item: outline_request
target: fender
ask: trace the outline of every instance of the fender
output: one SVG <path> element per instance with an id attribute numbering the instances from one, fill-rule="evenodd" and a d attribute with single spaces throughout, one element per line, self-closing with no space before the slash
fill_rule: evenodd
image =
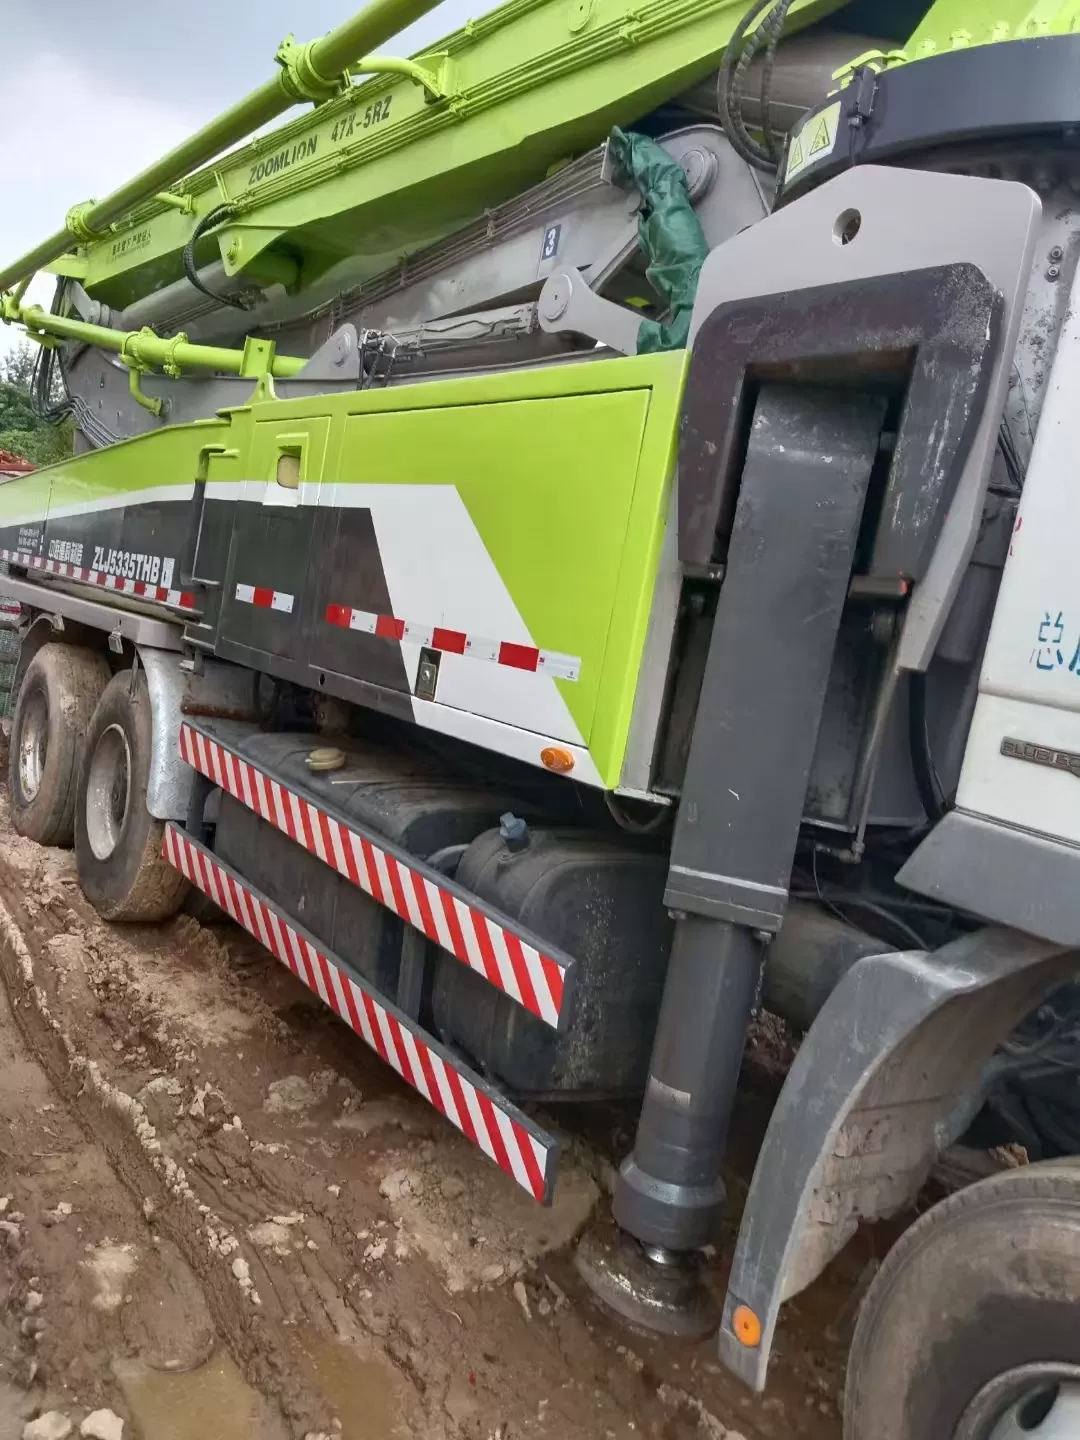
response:
<path id="1" fill-rule="evenodd" d="M 992 927 L 957 939 L 934 952 L 896 952 L 867 956 L 856 962 L 830 996 L 802 1042 L 773 1113 L 754 1172 L 736 1244 L 719 1338 L 720 1359 L 755 1391 L 763 1390 L 780 1304 L 810 1285 L 853 1234 L 860 1221 L 874 1221 L 899 1212 L 916 1197 L 938 1154 L 952 1139 L 948 1122 L 963 1094 L 976 1086 L 981 1068 L 996 1046 L 1051 988 L 1077 971 L 1078 951 L 1014 931 Z"/>
<path id="2" fill-rule="evenodd" d="M 176 653 L 141 644 L 136 646 L 137 663 L 145 674 L 151 706 L 152 726 L 151 762 L 146 804 L 151 815 L 158 819 L 186 821 L 197 775 L 181 757 L 179 749 L 180 726 L 185 715 L 250 720 L 257 718 L 256 699 L 257 676 L 250 670 L 224 662 L 205 659 L 186 660 Z"/>

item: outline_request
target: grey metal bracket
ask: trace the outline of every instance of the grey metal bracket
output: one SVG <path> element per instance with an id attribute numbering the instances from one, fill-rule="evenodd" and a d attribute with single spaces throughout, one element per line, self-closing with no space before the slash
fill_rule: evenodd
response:
<path id="1" fill-rule="evenodd" d="M 1002 298 L 1001 338 L 995 366 L 986 389 L 982 417 L 970 444 L 934 554 L 906 616 L 897 659 L 898 669 L 926 669 L 976 543 L 986 488 L 1033 260 L 1042 205 L 1033 191 L 1017 183 L 861 164 L 783 208 L 709 253 L 702 270 L 691 328 L 691 346 L 709 314 L 724 303 L 948 265 L 965 264 L 977 267 Z"/>
<path id="2" fill-rule="evenodd" d="M 318 390 L 328 385 L 355 384 L 360 379 L 361 369 L 360 345 L 356 327 L 350 323 L 340 325 L 289 382 L 277 382 L 282 394 L 304 394 L 311 390 Z"/>
<path id="3" fill-rule="evenodd" d="M 567 267 L 549 276 L 544 285 L 538 301 L 538 317 L 541 328 L 551 334 L 568 333 L 582 334 L 626 355 L 636 354 L 641 317 L 631 310 L 604 299 L 591 290 L 581 273 L 573 267 Z"/>

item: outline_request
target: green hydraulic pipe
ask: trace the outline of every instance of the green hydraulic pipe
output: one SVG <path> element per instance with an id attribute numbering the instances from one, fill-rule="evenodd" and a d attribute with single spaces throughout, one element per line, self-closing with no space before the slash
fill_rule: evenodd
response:
<path id="1" fill-rule="evenodd" d="M 78 341 L 118 353 L 124 362 L 139 370 L 157 366 L 174 375 L 184 369 L 196 368 L 231 374 L 258 373 L 245 365 L 246 351 L 193 344 L 183 335 L 161 338 L 148 328 L 140 331 L 124 332 L 49 313 L 37 305 L 16 307 L 8 303 L 5 307 L 6 318 L 24 326 L 34 335 L 42 334 Z M 274 378 L 289 378 L 296 375 L 308 362 L 304 357 L 274 356 L 269 369 Z"/>
<path id="2" fill-rule="evenodd" d="M 64 228 L 0 271 L 0 293 L 34 272 L 47 267 L 72 248 L 73 242 L 89 243 L 137 205 L 176 185 L 181 179 L 300 102 L 325 100 L 338 92 L 348 67 L 430 10 L 440 0 L 372 0 L 363 10 L 320 39 L 298 46 L 289 35 L 277 51 L 278 73 L 155 163 L 101 201 L 81 203 L 68 212 Z"/>

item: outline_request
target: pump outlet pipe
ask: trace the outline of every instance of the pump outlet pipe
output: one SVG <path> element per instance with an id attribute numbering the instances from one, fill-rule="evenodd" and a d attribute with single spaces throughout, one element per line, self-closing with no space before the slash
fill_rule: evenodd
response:
<path id="1" fill-rule="evenodd" d="M 364 9 L 320 39 L 299 45 L 288 35 L 276 52 L 277 74 L 103 200 L 83 202 L 69 210 L 64 228 L 0 270 L 0 294 L 59 259 L 77 243 L 90 243 L 137 205 L 176 185 L 180 180 L 298 103 L 325 101 L 347 85 L 347 70 L 377 47 L 436 6 L 439 0 L 372 0 Z"/>
<path id="2" fill-rule="evenodd" d="M 32 338 L 47 336 L 93 345 L 118 354 L 124 363 L 137 370 L 159 367 L 167 374 L 175 375 L 186 369 L 202 369 L 237 375 L 248 373 L 246 351 L 192 344 L 183 333 L 170 338 L 161 338 L 148 328 L 138 331 L 124 332 L 49 313 L 39 306 L 17 306 L 9 302 L 2 307 L 5 317 L 24 327 Z M 290 378 L 298 374 L 308 362 L 304 357 L 277 356 L 272 347 L 267 350 L 266 371 L 275 378 Z M 252 378 L 257 378 L 258 368 L 251 368 Z"/>

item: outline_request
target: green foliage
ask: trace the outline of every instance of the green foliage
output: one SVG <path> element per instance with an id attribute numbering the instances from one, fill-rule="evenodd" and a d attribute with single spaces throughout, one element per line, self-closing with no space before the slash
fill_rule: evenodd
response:
<path id="1" fill-rule="evenodd" d="M 7 450 L 38 465 L 49 464 L 72 455 L 73 427 L 70 420 L 54 425 L 42 420 L 35 414 L 31 400 L 31 382 L 38 346 L 25 340 L 0 359 L 0 451 Z"/>

